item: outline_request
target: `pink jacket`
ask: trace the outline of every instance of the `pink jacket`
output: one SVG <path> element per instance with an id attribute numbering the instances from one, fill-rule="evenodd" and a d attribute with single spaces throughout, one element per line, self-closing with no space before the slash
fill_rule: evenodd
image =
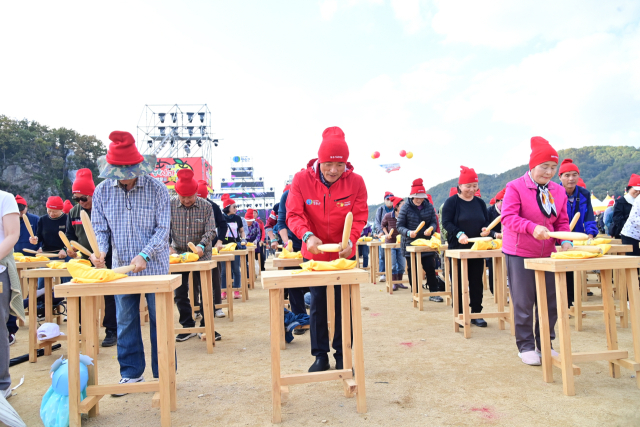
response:
<path id="1" fill-rule="evenodd" d="M 567 214 L 567 199 L 566 192 L 562 186 L 553 182 L 549 182 L 549 189 L 554 200 L 558 215 L 547 218 L 543 215 L 536 200 L 537 192 L 537 186 L 526 172 L 525 175 L 508 183 L 503 201 L 502 211 L 503 241 L 503 253 L 528 258 L 536 258 L 549 257 L 551 253 L 556 251 L 555 246 L 558 242 L 554 239 L 544 240 L 537 240 L 532 236 L 536 225 L 543 225 L 551 231 L 569 231 L 569 220 Z"/>

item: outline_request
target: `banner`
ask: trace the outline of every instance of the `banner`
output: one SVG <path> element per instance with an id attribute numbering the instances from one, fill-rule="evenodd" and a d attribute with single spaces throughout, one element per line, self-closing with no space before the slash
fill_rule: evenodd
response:
<path id="1" fill-rule="evenodd" d="M 194 178 L 196 181 L 201 180 L 206 180 L 209 193 L 213 192 L 212 181 L 212 167 L 203 157 L 185 157 L 181 158 L 158 158 L 154 171 L 151 174 L 151 176 L 162 181 L 168 188 L 173 189 L 177 180 L 177 172 L 181 169 L 192 169 L 194 172 Z"/>
<path id="2" fill-rule="evenodd" d="M 220 186 L 221 186 L 222 189 L 229 188 L 264 188 L 264 182 L 262 181 L 250 182 L 245 182 L 241 181 L 239 182 L 222 182 Z"/>
<path id="3" fill-rule="evenodd" d="M 400 170 L 401 166 L 399 163 L 395 163 L 391 164 L 384 164 L 378 165 L 381 167 L 388 173 Z"/>
<path id="4" fill-rule="evenodd" d="M 222 195 L 227 193 L 233 199 L 254 199 L 271 198 L 275 198 L 275 192 L 271 191 L 269 192 L 240 192 L 218 193 L 214 193 L 211 197 L 212 199 L 217 200 L 221 199 Z"/>
<path id="5" fill-rule="evenodd" d="M 231 178 L 233 179 L 246 178 L 253 179 L 253 171 L 232 171 L 231 174 Z"/>

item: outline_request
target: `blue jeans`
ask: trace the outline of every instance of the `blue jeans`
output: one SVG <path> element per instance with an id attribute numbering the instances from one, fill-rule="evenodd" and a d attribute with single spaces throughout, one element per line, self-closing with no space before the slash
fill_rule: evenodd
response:
<path id="1" fill-rule="evenodd" d="M 236 255 L 231 263 L 233 281 L 232 288 L 241 288 L 240 256 Z M 222 290 L 227 288 L 226 277 L 226 269 L 227 265 L 226 261 L 221 263 Z"/>
<path id="2" fill-rule="evenodd" d="M 131 294 L 127 295 L 115 295 L 116 304 L 117 332 L 118 339 L 117 350 L 118 361 L 120 365 L 120 373 L 122 378 L 137 378 L 143 375 L 146 367 L 144 348 L 141 332 L 139 306 L 140 308 L 140 294 Z M 158 379 L 157 337 L 156 332 L 155 294 L 145 294 L 148 306 L 150 325 L 151 357 L 153 377 Z"/>
<path id="3" fill-rule="evenodd" d="M 378 266 L 379 272 L 384 273 L 385 271 L 385 251 L 379 245 L 378 249 L 379 257 L 379 261 Z"/>
<path id="4" fill-rule="evenodd" d="M 402 256 L 402 252 L 401 248 L 391 249 L 392 270 L 392 274 L 404 274 L 406 266 L 406 259 Z"/>
<path id="5" fill-rule="evenodd" d="M 365 268 L 369 267 L 368 266 L 370 249 L 367 245 L 363 245 L 359 247 L 361 249 L 359 249 L 363 259 L 362 266 Z"/>

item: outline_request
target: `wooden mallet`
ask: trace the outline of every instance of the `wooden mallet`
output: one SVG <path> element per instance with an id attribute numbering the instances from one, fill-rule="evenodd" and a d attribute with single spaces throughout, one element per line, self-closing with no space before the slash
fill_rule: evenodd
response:
<path id="1" fill-rule="evenodd" d="M 416 234 L 424 227 L 425 223 L 426 222 L 422 221 L 415 230 L 414 230 Z"/>
<path id="2" fill-rule="evenodd" d="M 580 212 L 577 212 L 574 216 L 572 220 L 571 219 L 570 227 L 570 231 L 574 231 L 573 230 L 578 221 L 580 217 Z"/>
<path id="3" fill-rule="evenodd" d="M 353 216 L 350 211 L 345 218 L 345 223 L 343 231 L 342 242 L 342 248 L 346 248 L 348 246 L 349 238 L 351 231 L 352 226 Z M 322 252 L 340 252 L 340 244 L 323 244 L 318 246 L 318 250 Z"/>
<path id="4" fill-rule="evenodd" d="M 26 227 L 31 237 L 36 237 L 34 234 L 32 227 L 26 215 L 26 214 L 22 217 Z"/>
<path id="5" fill-rule="evenodd" d="M 125 274 L 134 270 L 136 266 L 132 265 L 127 265 L 129 266 L 124 266 L 113 269 L 112 270 L 113 272 L 121 274 Z"/>
<path id="6" fill-rule="evenodd" d="M 92 226 L 90 218 L 86 211 L 82 210 L 80 214 L 81 219 L 82 223 L 84 229 L 91 247 L 94 256 L 99 259 L 101 254 L 100 253 L 99 245 Z"/>
<path id="7" fill-rule="evenodd" d="M 70 241 L 71 246 L 85 255 L 90 257 L 92 255 L 90 251 L 86 248 L 77 242 L 75 241 Z"/>
<path id="8" fill-rule="evenodd" d="M 492 230 L 495 226 L 501 222 L 501 215 L 500 215 L 492 221 L 486 229 L 486 231 L 488 231 Z"/>
<path id="9" fill-rule="evenodd" d="M 588 235 L 583 233 L 575 232 L 548 232 L 549 237 L 561 240 L 567 240 L 571 241 L 576 240 L 584 241 L 588 240 Z"/>
<path id="10" fill-rule="evenodd" d="M 188 242 L 188 246 L 191 251 L 196 254 L 198 253 L 197 248 L 195 244 L 191 242 Z"/>
<path id="11" fill-rule="evenodd" d="M 23 252 L 34 254 L 39 256 L 43 256 L 51 258 L 54 257 L 58 257 L 58 254 L 48 253 L 38 253 L 37 251 L 29 249 L 23 249 Z"/>

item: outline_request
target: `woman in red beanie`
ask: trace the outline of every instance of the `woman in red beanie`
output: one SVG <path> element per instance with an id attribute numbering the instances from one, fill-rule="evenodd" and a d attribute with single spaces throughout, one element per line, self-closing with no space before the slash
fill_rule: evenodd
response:
<path id="1" fill-rule="evenodd" d="M 495 231 L 485 232 L 484 228 L 488 226 L 490 222 L 486 205 L 484 201 L 475 195 L 478 191 L 478 177 L 473 168 L 462 166 L 458 182 L 457 193 L 446 200 L 442 210 L 443 227 L 447 230 L 448 249 L 469 249 L 474 245 L 467 240 L 472 237 L 478 237 L 490 234 L 495 237 Z M 482 313 L 484 259 L 469 259 L 468 264 L 468 274 L 470 305 L 472 313 Z M 462 274 L 458 274 L 458 310 L 462 313 Z M 480 318 L 471 320 L 471 324 L 481 327 L 487 327 L 487 322 Z M 461 272 L 461 261 L 457 259 L 458 271 Z"/>
<path id="2" fill-rule="evenodd" d="M 348 161 L 349 151 L 343 131 L 338 127 L 330 127 L 323 132 L 321 145 L 318 151 L 318 158 L 310 161 L 307 168 L 296 174 L 291 185 L 286 204 L 286 222 L 293 233 L 303 241 L 302 248 L 303 257 L 307 260 L 329 261 L 339 258 L 352 258 L 356 255 L 352 251 L 368 219 L 367 192 L 363 178 L 353 172 L 353 167 Z M 326 287 L 311 287 L 310 331 L 311 339 L 311 354 L 317 358 L 308 372 L 326 371 L 330 368 L 328 354 L 330 350 L 327 323 L 326 298 Z M 336 369 L 342 369 L 343 365 L 342 351 L 341 300 L 340 286 L 335 286 L 335 330 L 332 344 L 335 351 Z M 353 222 L 348 247 L 342 248 L 339 253 L 321 253 L 318 248 L 319 244 L 341 242 L 345 218 L 348 212 L 353 213 Z"/>
<path id="3" fill-rule="evenodd" d="M 397 227 L 397 220 L 400 209 L 404 203 L 404 199 L 392 196 L 391 199 L 393 211 L 385 214 L 381 222 L 382 230 L 387 237 L 385 239 L 385 243 L 396 243 L 398 234 L 399 236 L 400 234 Z M 402 281 L 406 266 L 406 263 L 402 252 L 402 248 L 396 248 L 391 250 L 392 264 L 392 279 L 388 282 L 397 282 Z M 397 290 L 398 288 L 407 289 L 407 287 L 401 283 L 393 283 L 393 291 Z"/>
<path id="4" fill-rule="evenodd" d="M 491 222 L 501 215 L 502 205 L 506 189 L 501 189 L 492 200 L 491 206 L 488 209 L 488 217 L 490 222 Z M 486 258 L 485 261 L 489 274 L 489 284 L 490 290 L 492 294 L 494 293 L 493 284 L 493 258 Z M 502 226 L 500 222 L 493 228 L 494 234 L 495 239 L 502 239 Z"/>
<path id="5" fill-rule="evenodd" d="M 221 199 L 223 203 L 223 213 L 224 219 L 227 225 L 227 233 L 223 241 L 224 244 L 235 243 L 242 245 L 246 243 L 245 238 L 245 232 L 243 225 L 242 218 L 236 214 L 237 210 L 236 204 L 229 194 L 224 194 Z M 233 281 L 233 288 L 238 290 L 241 286 L 240 256 L 235 256 L 231 264 Z M 226 263 L 221 263 L 222 290 L 226 290 L 227 286 L 226 279 Z M 241 296 L 239 291 L 234 291 L 233 298 L 240 300 Z M 227 292 L 223 291 L 221 296 L 223 300 L 227 298 Z"/>
<path id="6" fill-rule="evenodd" d="M 548 231 L 569 231 L 569 222 L 567 214 L 567 196 L 563 186 L 550 181 L 556 174 L 558 163 L 558 154 L 543 137 L 532 137 L 529 170 L 521 177 L 508 183 L 504 198 L 502 212 L 503 246 L 502 250 L 506 259 L 512 308 L 514 315 L 516 342 L 520 357 L 526 365 L 540 365 L 540 341 L 538 319 L 533 307 L 537 304 L 536 295 L 535 272 L 524 268 L 524 263 L 527 258 L 549 257 L 555 250 L 557 242 L 549 237 Z M 555 336 L 554 328 L 557 320 L 556 287 L 553 273 L 545 272 L 549 325 L 552 341 Z M 561 242 L 563 251 L 571 247 L 571 242 Z M 536 319 L 534 336 L 534 318 Z"/>
<path id="7" fill-rule="evenodd" d="M 38 246 L 38 252 L 58 253 L 58 257 L 62 259 L 67 257 L 64 245 L 59 235 L 59 231 L 65 232 L 67 215 L 63 211 L 63 202 L 61 198 L 57 196 L 52 196 L 48 198 L 46 205 L 47 209 L 47 214 L 39 218 L 36 237 L 29 238 L 30 243 Z"/>

